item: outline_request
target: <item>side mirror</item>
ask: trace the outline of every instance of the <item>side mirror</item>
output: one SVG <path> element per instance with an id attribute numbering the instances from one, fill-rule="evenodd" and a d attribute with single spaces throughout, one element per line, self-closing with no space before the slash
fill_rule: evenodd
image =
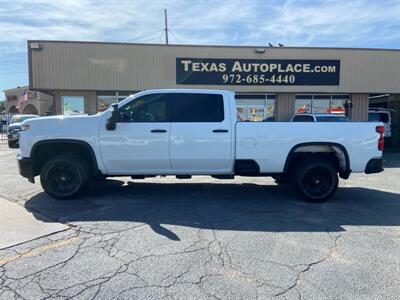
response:
<path id="1" fill-rule="evenodd" d="M 109 117 L 107 119 L 106 125 L 106 129 L 111 131 L 116 129 L 116 125 L 119 120 L 119 116 L 120 116 L 118 107 L 118 103 L 114 103 L 113 105 L 112 103 L 111 113 Z"/>

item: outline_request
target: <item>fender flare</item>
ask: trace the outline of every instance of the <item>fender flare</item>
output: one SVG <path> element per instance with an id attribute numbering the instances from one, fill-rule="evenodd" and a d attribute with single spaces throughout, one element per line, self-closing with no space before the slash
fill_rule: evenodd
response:
<path id="1" fill-rule="evenodd" d="M 61 143 L 74 144 L 79 145 L 84 147 L 88 150 L 90 155 L 94 173 L 100 173 L 98 166 L 97 160 L 96 156 L 92 147 L 88 142 L 80 140 L 72 139 L 52 139 L 50 140 L 42 140 L 35 143 L 32 147 L 30 154 L 30 158 L 34 161 L 34 158 L 35 152 L 39 146 L 50 144 L 56 144 Z"/>
<path id="2" fill-rule="evenodd" d="M 343 153 L 345 158 L 345 162 L 346 166 L 344 171 L 339 172 L 341 178 L 347 179 L 350 175 L 351 171 L 350 165 L 350 161 L 348 153 L 345 147 L 342 145 L 338 143 L 330 142 L 307 142 L 305 143 L 300 143 L 292 147 L 286 159 L 284 166 L 284 172 L 287 172 L 289 167 L 290 162 L 295 153 L 296 150 L 301 147 L 308 146 L 329 146 L 339 148 Z"/>

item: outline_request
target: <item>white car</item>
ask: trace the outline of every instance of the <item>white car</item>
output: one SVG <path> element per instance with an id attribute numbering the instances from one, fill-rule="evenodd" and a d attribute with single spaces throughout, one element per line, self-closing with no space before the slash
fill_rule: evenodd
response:
<path id="1" fill-rule="evenodd" d="M 13 115 L 7 128 L 7 132 L 8 144 L 9 148 L 18 148 L 19 138 L 19 134 L 21 130 L 21 123 L 26 120 L 29 119 L 34 118 L 38 118 L 39 116 L 38 115 L 30 114 L 15 114 L 17 115 Z"/>
<path id="2" fill-rule="evenodd" d="M 149 90 L 138 93 L 114 105 L 103 113 L 91 116 L 55 116 L 23 121 L 18 160 L 21 175 L 34 182 L 34 177 L 39 175 L 43 189 L 51 196 L 58 199 L 72 198 L 82 193 L 93 179 L 114 176 L 131 176 L 136 179 L 159 175 L 174 175 L 178 178 L 189 178 L 193 175 L 208 175 L 222 179 L 232 178 L 236 175 L 245 176 L 272 176 L 279 179 L 289 179 L 300 196 L 310 201 L 317 202 L 324 201 L 334 194 L 338 185 L 338 175 L 346 180 L 352 171 L 365 174 L 382 172 L 383 124 L 366 122 L 305 123 L 277 122 L 238 122 L 234 93 L 220 90 L 171 89 L 167 90 Z"/>
<path id="3" fill-rule="evenodd" d="M 389 138 L 392 136 L 391 123 L 392 125 L 390 110 L 378 108 L 374 109 L 370 108 L 368 114 L 368 121 L 371 122 L 382 122 L 384 125 L 385 130 L 384 134 L 385 138 Z"/>
<path id="4" fill-rule="evenodd" d="M 291 121 L 292 122 L 345 122 L 349 121 L 346 115 L 342 114 L 319 114 L 301 113 L 297 113 L 292 116 Z"/>

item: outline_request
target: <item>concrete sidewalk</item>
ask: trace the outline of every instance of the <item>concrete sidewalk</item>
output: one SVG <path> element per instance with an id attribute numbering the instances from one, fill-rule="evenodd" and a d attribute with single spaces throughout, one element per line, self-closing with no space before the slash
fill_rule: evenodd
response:
<path id="1" fill-rule="evenodd" d="M 2 198 L 0 198 L 0 249 L 2 249 L 38 238 L 50 234 L 68 229 L 69 227 L 63 224 L 57 223 L 44 222 L 36 219 L 33 214 L 29 212 L 23 207 Z"/>

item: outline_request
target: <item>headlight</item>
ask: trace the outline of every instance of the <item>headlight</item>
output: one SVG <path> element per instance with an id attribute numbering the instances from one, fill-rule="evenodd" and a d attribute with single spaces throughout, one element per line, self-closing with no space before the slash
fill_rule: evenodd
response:
<path id="1" fill-rule="evenodd" d="M 21 128 L 22 131 L 25 131 L 30 129 L 30 125 L 26 124 L 24 125 L 22 125 Z"/>

